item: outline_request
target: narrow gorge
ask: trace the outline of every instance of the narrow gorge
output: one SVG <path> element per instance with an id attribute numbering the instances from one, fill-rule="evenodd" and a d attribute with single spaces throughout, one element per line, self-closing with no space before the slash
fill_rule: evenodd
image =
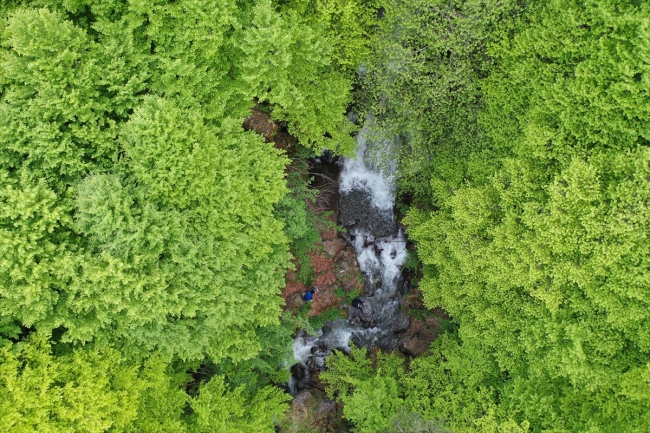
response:
<path id="1" fill-rule="evenodd" d="M 364 292 L 360 298 L 367 303 L 363 311 L 346 304 L 342 307 L 348 310 L 346 318 L 328 322 L 313 336 L 303 330 L 299 331 L 292 346 L 298 364 L 292 366 L 291 392 L 295 393 L 308 387 L 310 374 L 324 369 L 326 357 L 334 350 L 349 351 L 350 344 L 368 348 L 377 347 L 385 351 L 398 349 L 399 334 L 409 327 L 409 317 L 400 310 L 400 300 L 409 286 L 402 276 L 402 266 L 407 256 L 407 239 L 395 220 L 393 209 L 395 204 L 394 164 L 390 163 L 394 146 L 390 141 L 364 127 L 357 136 L 358 147 L 354 158 L 343 158 L 338 161 L 340 168 L 338 214 L 338 221 L 346 230 L 344 236 L 347 242 L 354 247 L 364 281 Z"/>

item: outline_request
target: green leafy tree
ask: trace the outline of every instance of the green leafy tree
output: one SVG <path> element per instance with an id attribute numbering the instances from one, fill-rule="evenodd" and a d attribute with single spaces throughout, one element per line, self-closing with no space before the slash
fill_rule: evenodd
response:
<path id="1" fill-rule="evenodd" d="M 493 360 L 486 358 L 481 350 L 461 346 L 456 337 L 446 334 L 433 344 L 429 355 L 413 359 L 408 365 L 402 357 L 379 353 L 375 361 L 368 358 L 364 349 L 353 349 L 349 356 L 337 353 L 330 356 L 327 361 L 328 370 L 320 375 L 328 384 L 328 394 L 333 398 L 338 397 L 344 404 L 344 416 L 355 424 L 358 432 L 397 432 L 401 431 L 444 432 L 528 432 L 528 422 L 519 424 L 497 406 L 501 376 Z"/>
<path id="2" fill-rule="evenodd" d="M 17 7 L 6 14 L 0 59 L 0 179 L 0 244 L 0 314 L 3 324 L 20 324 L 46 332 L 61 331 L 65 342 L 102 342 L 141 356 L 154 349 L 186 359 L 225 358 L 240 360 L 253 357 L 260 349 L 256 328 L 277 324 L 281 299 L 277 296 L 289 258 L 281 222 L 272 210 L 286 193 L 283 170 L 288 160 L 254 134 L 240 127 L 256 96 L 273 102 L 278 118 L 287 121 L 306 144 L 350 149 L 349 122 L 343 115 L 349 100 L 349 79 L 341 72 L 331 71 L 326 37 L 293 14 L 285 19 L 268 3 L 248 5 L 222 1 L 218 6 L 207 1 L 159 2 L 49 2 L 46 8 Z M 329 89 L 322 100 L 310 82 L 317 80 Z M 255 62 L 266 65 L 282 60 L 282 68 L 256 70 Z"/>
<path id="3" fill-rule="evenodd" d="M 341 352 L 335 352 L 327 358 L 327 371 L 323 372 L 320 377 L 328 383 L 327 392 L 331 398 L 338 398 L 344 403 L 344 416 L 358 427 L 358 432 L 376 432 L 387 428 L 390 424 L 391 420 L 403 406 L 402 394 L 400 390 L 400 380 L 403 375 L 403 360 L 380 353 L 377 355 L 376 366 L 372 367 L 372 362 L 366 355 L 366 349 L 353 348 L 349 356 Z"/>
<path id="4" fill-rule="evenodd" d="M 227 356 L 240 359 L 250 358 L 260 350 L 253 329 L 277 322 L 280 300 L 276 292 L 283 283 L 279 270 L 289 258 L 279 222 L 272 217 L 272 208 L 284 192 L 282 168 L 285 161 L 258 136 L 224 124 L 220 132 L 203 124 L 199 113 L 189 113 L 161 100 L 150 99 L 135 113 L 124 129 L 124 164 L 116 166 L 123 175 L 96 175 L 89 177 L 80 185 L 77 200 L 77 226 L 90 240 L 88 251 L 93 254 L 82 263 L 82 275 L 71 287 L 69 292 L 94 293 L 91 297 L 70 299 L 70 306 L 76 314 L 70 318 L 68 338 L 75 338 L 76 322 L 96 327 L 90 335 L 113 342 L 129 341 L 130 351 L 159 349 L 188 359 L 199 359 L 203 352 L 217 359 Z M 102 333 L 100 327 L 108 328 L 109 332 Z M 80 316 L 87 311 L 91 317 Z"/>
<path id="5" fill-rule="evenodd" d="M 399 187 L 401 195 L 421 207 L 432 207 L 452 190 L 458 187 L 466 176 L 480 177 L 475 168 L 482 167 L 490 170 L 498 158 L 491 150 L 495 144 L 487 142 L 486 134 L 479 124 L 479 114 L 484 106 L 483 78 L 489 74 L 496 62 L 488 53 L 489 44 L 499 40 L 514 28 L 521 11 L 520 1 L 466 1 L 409 0 L 392 2 L 383 5 L 386 9 L 373 45 L 373 55 L 363 75 L 364 90 L 362 94 L 367 107 L 383 130 L 383 134 L 390 133 L 399 138 L 398 154 L 400 163 Z"/>
<path id="6" fill-rule="evenodd" d="M 252 15 L 252 25 L 244 30 L 240 44 L 244 55 L 242 59 L 242 78 L 260 101 L 272 103 L 272 118 L 286 120 L 291 134 L 295 136 L 306 146 L 318 151 L 329 148 L 339 153 L 349 155 L 353 153 L 355 142 L 350 135 L 355 126 L 343 115 L 351 101 L 350 95 L 351 85 L 350 78 L 332 65 L 331 43 L 318 26 L 312 28 L 291 9 L 283 16 L 277 12 L 269 0 L 264 0 L 255 6 Z"/>
<path id="7" fill-rule="evenodd" d="M 443 427 L 439 423 L 432 421 L 424 421 L 419 413 L 409 413 L 404 411 L 399 413 L 392 419 L 390 427 L 382 431 L 382 433 L 400 433 L 404 432 L 415 433 L 445 433 L 449 431 Z"/>
<path id="8" fill-rule="evenodd" d="M 292 336 L 295 331 L 294 323 L 283 315 L 279 325 L 273 325 L 257 328 L 256 333 L 261 345 L 260 353 L 253 358 L 243 361 L 234 361 L 230 358 L 224 359 L 217 364 L 209 364 L 204 367 L 207 373 L 223 376 L 224 381 L 229 388 L 244 387 L 248 393 L 254 393 L 269 384 L 278 385 L 286 384 L 291 379 L 287 366 L 294 363 L 294 355 L 291 345 L 293 341 Z"/>
<path id="9" fill-rule="evenodd" d="M 319 0 L 315 1 L 297 0 L 278 0 L 282 10 L 292 11 L 301 16 L 306 17 L 310 25 L 322 29 L 332 45 L 331 55 L 336 66 L 353 74 L 363 63 L 370 60 L 372 42 L 378 19 L 378 10 L 381 5 L 373 0 Z"/>
<path id="10" fill-rule="evenodd" d="M 189 401 L 193 412 L 189 421 L 189 432 L 206 433 L 218 431 L 240 433 L 258 432 L 263 433 L 275 433 L 274 421 L 280 418 L 288 408 L 286 402 L 290 397 L 278 388 L 266 387 L 252 395 L 246 393 L 243 386 L 229 391 L 221 376 L 214 376 L 209 382 L 200 388 L 200 394 Z"/>
<path id="11" fill-rule="evenodd" d="M 283 225 L 293 237 L 306 237 L 304 215 L 273 213 L 287 191 L 284 170 L 288 160 L 282 153 L 240 125 L 257 98 L 272 105 L 275 120 L 285 122 L 306 146 L 352 153 L 351 124 L 344 115 L 350 100 L 351 79 L 331 49 L 331 38 L 316 22 L 291 11 L 281 14 L 268 2 L 58 0 L 54 1 L 0 2 L 0 336 L 18 343 L 3 348 L 5 380 L 2 423 L 23 431 L 242 431 L 269 431 L 284 408 L 284 393 L 266 386 L 269 381 L 285 380 L 275 363 L 285 359 L 288 331 L 279 322 L 283 275 L 290 261 Z M 183 390 L 188 380 L 180 366 L 178 372 L 168 365 L 231 362 L 241 369 L 227 378 L 218 373 L 189 399 Z M 19 341 L 35 331 L 56 338 L 55 356 L 43 339 Z M 236 383 L 246 368 L 254 371 L 248 388 Z M 45 380 L 35 393 L 34 368 Z M 277 352 L 255 359 L 260 349 Z M 80 395 L 90 394 L 86 406 Z M 96 369 L 96 380 L 86 376 Z"/>
<path id="12" fill-rule="evenodd" d="M 644 271 L 649 254 L 645 240 L 648 230 L 647 196 L 648 160 L 647 101 L 649 96 L 647 50 L 647 4 L 555 1 L 529 4 L 524 16 L 513 24 L 514 31 L 495 35 L 486 50 L 493 62 L 481 84 L 483 105 L 476 118 L 483 137 L 452 184 L 444 173 L 434 171 L 428 190 L 438 210 L 411 210 L 407 219 L 410 234 L 418 243 L 418 255 L 424 263 L 423 289 L 427 306 L 443 306 L 460 325 L 457 350 L 444 345 L 441 355 L 449 363 L 454 351 L 467 358 L 488 360 L 492 365 L 479 375 L 479 362 L 465 367 L 478 376 L 473 389 L 488 389 L 482 411 L 492 413 L 495 423 L 527 421 L 535 431 L 645 431 L 650 423 L 647 416 L 650 402 L 636 393 L 649 384 L 642 379 L 648 369 L 648 299 L 649 289 Z M 481 420 L 475 415 L 462 415 L 472 396 L 463 396 L 464 405 L 448 408 L 451 418 Z M 434 401 L 427 404 L 435 418 L 445 402 Z M 632 380 L 639 380 L 634 390 L 628 387 Z"/>
<path id="13" fill-rule="evenodd" d="M 4 431 L 21 432 L 86 432 L 123 431 L 136 417 L 137 412 L 138 394 L 147 386 L 138 376 L 137 369 L 123 364 L 120 354 L 110 349 L 99 351 L 77 351 L 58 357 L 52 355 L 49 344 L 44 337 L 37 335 L 28 341 L 14 345 L 5 345 L 0 352 L 0 425 Z"/>
<path id="14" fill-rule="evenodd" d="M 273 432 L 274 421 L 287 409 L 287 395 L 277 388 L 265 387 L 247 392 L 242 386 L 231 390 L 226 387 L 222 376 L 215 376 L 200 386 L 198 395 L 190 397 L 183 391 L 190 377 L 183 372 L 176 372 L 158 353 L 141 362 L 134 363 L 127 360 L 114 349 L 73 349 L 52 347 L 42 334 L 33 334 L 27 341 L 3 346 L 0 352 L 0 426 L 3 431 L 22 432 L 172 432 L 176 433 L 226 431 L 231 432 Z"/>
<path id="15" fill-rule="evenodd" d="M 140 393 L 138 397 L 137 415 L 130 425 L 124 430 L 128 432 L 157 433 L 184 433 L 188 431 L 187 421 L 185 415 L 188 403 L 188 396 L 185 390 L 189 378 L 183 369 L 175 368 L 167 362 L 164 357 L 155 354 L 144 361 L 139 370 L 139 376 L 146 386 Z"/>

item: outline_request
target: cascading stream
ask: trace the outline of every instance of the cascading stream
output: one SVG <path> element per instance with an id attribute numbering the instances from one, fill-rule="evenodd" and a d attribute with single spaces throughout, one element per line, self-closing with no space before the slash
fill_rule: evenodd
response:
<path id="1" fill-rule="evenodd" d="M 394 220 L 394 180 L 395 164 L 377 164 L 371 156 L 381 154 L 384 161 L 391 161 L 393 146 L 389 140 L 375 138 L 365 126 L 358 135 L 356 157 L 343 159 L 339 183 L 339 221 L 348 231 L 348 240 L 354 246 L 359 264 L 364 277 L 365 292 L 363 298 L 368 306 L 363 313 L 350 306 L 348 319 L 329 322 L 313 337 L 303 331 L 299 332 L 292 346 L 296 359 L 301 362 L 292 368 L 292 379 L 289 384 L 292 393 L 305 387 L 309 380 L 309 371 L 321 370 L 324 366 L 324 359 L 334 349 L 349 351 L 350 341 L 359 346 L 369 347 L 376 346 L 386 350 L 394 350 L 397 346 L 396 332 L 403 331 L 408 327 L 409 319 L 399 309 L 399 299 L 402 294 L 398 289 L 401 276 L 401 267 L 407 256 L 405 236 Z"/>

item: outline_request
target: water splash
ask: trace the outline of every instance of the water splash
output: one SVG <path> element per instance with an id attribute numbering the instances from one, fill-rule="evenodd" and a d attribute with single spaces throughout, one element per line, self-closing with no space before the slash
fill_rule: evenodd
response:
<path id="1" fill-rule="evenodd" d="M 396 169 L 395 159 L 389 159 L 394 150 L 391 141 L 372 132 L 368 128 L 364 128 L 356 137 L 357 147 L 355 151 L 355 158 L 344 158 L 339 184 L 341 194 L 349 193 L 354 190 L 362 190 L 368 192 L 371 196 L 372 204 L 377 208 L 388 212 L 392 215 L 395 188 L 394 181 L 394 176 Z"/>

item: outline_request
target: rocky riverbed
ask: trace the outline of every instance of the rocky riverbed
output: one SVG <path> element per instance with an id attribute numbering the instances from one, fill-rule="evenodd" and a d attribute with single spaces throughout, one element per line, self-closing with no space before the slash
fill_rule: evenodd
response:
<path id="1" fill-rule="evenodd" d="M 319 375 L 325 368 L 325 360 L 332 350 L 348 351 L 350 344 L 370 348 L 370 356 L 378 350 L 390 351 L 399 350 L 406 356 L 420 356 L 435 338 L 445 316 L 442 311 L 427 311 L 423 304 L 418 290 L 412 290 L 411 280 L 416 271 L 403 268 L 410 246 L 394 216 L 394 189 L 390 165 L 379 167 L 366 152 L 369 146 L 390 148 L 385 142 L 369 142 L 363 134 L 358 136 L 359 150 L 355 159 L 339 160 L 327 154 L 311 162 L 310 173 L 315 179 L 314 186 L 321 191 L 314 212 L 330 211 L 329 220 L 343 227 L 345 232 L 325 227 L 320 232 L 320 239 L 308 257 L 313 273 L 308 285 L 298 280 L 299 268 L 287 273 L 283 295 L 287 312 L 296 313 L 308 309 L 307 317 L 327 316 L 329 320 L 313 334 L 301 329 L 297 334 L 293 346 L 297 362 L 289 368 L 292 375 L 289 387 L 294 397 L 289 411 L 280 426 L 280 432 L 297 432 L 306 429 L 322 433 L 345 431 L 340 405 L 326 397 L 324 384 L 320 382 Z M 294 145 L 293 139 L 270 121 L 265 113 L 255 109 L 246 125 L 275 143 L 276 147 L 287 149 Z M 302 297 L 310 285 L 318 286 L 318 291 L 307 307 Z M 358 296 L 367 303 L 363 310 L 353 308 L 349 301 Z"/>

